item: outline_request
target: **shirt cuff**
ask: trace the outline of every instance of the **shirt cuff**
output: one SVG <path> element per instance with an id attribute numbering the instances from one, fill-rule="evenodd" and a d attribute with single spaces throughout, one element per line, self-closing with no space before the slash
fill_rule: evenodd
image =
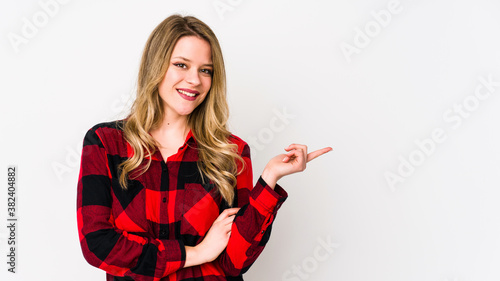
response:
<path id="1" fill-rule="evenodd" d="M 179 240 L 169 240 L 161 239 L 162 243 L 164 247 L 165 254 L 170 257 L 166 262 L 165 269 L 163 276 L 164 277 L 184 267 L 186 260 L 186 251 L 185 246 L 182 240 L 178 239 Z"/>
<path id="2" fill-rule="evenodd" d="M 259 212 L 264 213 L 264 212 L 271 213 L 276 213 L 288 196 L 287 192 L 278 184 L 276 183 L 274 190 L 267 184 L 261 176 L 260 176 L 255 186 L 250 193 L 250 197 L 259 204 Z"/>

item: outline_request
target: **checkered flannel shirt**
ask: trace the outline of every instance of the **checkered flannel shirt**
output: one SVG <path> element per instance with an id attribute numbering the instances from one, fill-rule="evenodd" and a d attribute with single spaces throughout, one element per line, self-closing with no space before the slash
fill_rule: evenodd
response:
<path id="1" fill-rule="evenodd" d="M 212 262 L 185 268 L 185 246 L 194 246 L 200 243 L 216 218 L 228 206 L 218 193 L 213 183 L 207 179 L 203 185 L 196 163 L 198 156 L 195 138 L 190 130 L 183 146 L 165 162 L 159 150 L 142 161 L 144 166 L 151 157 L 151 165 L 147 171 L 136 179 L 128 180 L 128 191 L 121 190 L 118 180 L 117 165 L 133 155 L 133 149 L 123 137 L 122 127 L 124 120 L 96 124 L 84 136 L 77 192 L 77 216 L 79 237 L 84 258 L 92 265 L 105 271 L 107 280 L 137 280 L 141 281 L 166 280 L 243 280 L 242 274 L 247 271 L 263 250 L 270 236 L 272 224 L 279 208 L 288 195 L 277 183 L 273 191 L 261 177 L 253 186 L 249 145 L 236 135 L 230 135 L 230 141 L 238 145 L 238 152 L 246 162 L 246 169 L 237 178 L 234 207 L 241 207 L 235 218 L 227 248 Z"/>

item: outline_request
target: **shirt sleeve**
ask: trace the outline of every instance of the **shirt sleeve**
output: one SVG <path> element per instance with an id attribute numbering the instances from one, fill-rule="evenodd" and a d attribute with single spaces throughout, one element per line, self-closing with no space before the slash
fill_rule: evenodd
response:
<path id="1" fill-rule="evenodd" d="M 129 276 L 136 280 L 156 280 L 178 270 L 184 266 L 186 256 L 184 244 L 181 240 L 169 240 L 148 238 L 133 234 L 115 227 L 111 211 L 113 194 L 111 184 L 111 174 L 108 161 L 108 155 L 95 127 L 88 131 L 84 138 L 77 192 L 77 216 L 79 237 L 83 255 L 89 264 L 101 269 L 114 276 Z"/>
<path id="2" fill-rule="evenodd" d="M 246 166 L 242 173 L 237 178 L 236 206 L 241 208 L 234 219 L 228 244 L 226 248 L 218 258 L 219 264 L 227 276 L 238 276 L 246 272 L 255 261 L 263 250 L 269 239 L 271 232 L 271 228 L 278 210 L 289 195 L 286 192 L 280 185 L 276 184 L 274 190 L 260 176 L 257 182 L 253 188 L 252 170 L 249 145 L 245 143 L 241 152 L 241 155 L 245 162 Z"/>

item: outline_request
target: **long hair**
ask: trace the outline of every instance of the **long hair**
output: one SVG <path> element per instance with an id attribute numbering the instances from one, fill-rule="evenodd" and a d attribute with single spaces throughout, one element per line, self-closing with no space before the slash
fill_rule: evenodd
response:
<path id="1" fill-rule="evenodd" d="M 197 166 L 205 184 L 205 176 L 214 183 L 223 199 L 231 206 L 233 202 L 236 183 L 236 176 L 245 168 L 245 162 L 238 153 L 236 144 L 229 141 L 230 132 L 227 127 L 229 112 L 226 96 L 226 79 L 224 63 L 221 49 L 218 41 L 212 30 L 204 23 L 195 17 L 189 16 L 172 15 L 167 18 L 154 29 L 148 39 L 143 52 L 138 75 L 137 96 L 131 108 L 129 115 L 124 119 L 123 128 L 124 137 L 134 150 L 134 155 L 119 165 L 119 181 L 123 189 L 127 189 L 127 177 L 135 178 L 146 172 L 151 163 L 151 159 L 139 169 L 144 157 L 153 155 L 159 145 L 149 132 L 159 127 L 165 114 L 158 88 L 166 73 L 175 44 L 182 36 L 196 36 L 210 43 L 213 68 L 211 87 L 204 101 L 194 109 L 187 119 L 188 125 L 191 129 L 197 143 L 198 157 Z M 242 169 L 238 171 L 237 160 L 242 164 Z"/>

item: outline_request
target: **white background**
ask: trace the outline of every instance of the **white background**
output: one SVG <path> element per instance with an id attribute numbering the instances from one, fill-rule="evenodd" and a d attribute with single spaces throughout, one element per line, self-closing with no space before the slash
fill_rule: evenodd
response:
<path id="1" fill-rule="evenodd" d="M 219 38 L 226 60 L 232 132 L 251 143 L 255 182 L 269 159 L 291 143 L 304 143 L 311 151 L 327 146 L 333 147 L 333 151 L 309 163 L 306 171 L 283 178 L 280 183 L 290 195 L 280 210 L 274 225 L 271 239 L 263 253 L 245 276 L 246 280 L 443 281 L 483 281 L 500 279 L 500 172 L 500 109 L 500 86 L 495 81 L 488 92 L 480 79 L 500 81 L 500 2 L 494 0 L 460 1 L 400 0 L 299 1 L 229 0 L 168 1 L 71 1 L 51 7 L 50 16 L 38 1 L 1 1 L 0 7 L 1 167 L 0 216 L 4 221 L 0 230 L 0 261 L 6 260 L 8 231 L 6 227 L 7 165 L 18 166 L 18 274 L 9 274 L 5 262 L 0 268 L 0 280 L 105 280 L 104 272 L 89 265 L 82 256 L 77 233 L 76 216 L 76 193 L 81 149 L 85 132 L 96 123 L 122 118 L 133 97 L 140 57 L 147 38 L 156 25 L 173 13 L 196 16 L 208 24 Z M 386 178 L 388 172 L 401 177 L 392 188 Z M 335 243 L 334 251 L 326 252 L 319 240 Z M 442 133 L 439 143 L 429 144 L 435 129 Z M 36 23 L 36 30 L 23 34 L 27 22 Z M 427 154 L 416 143 L 427 141 Z M 26 40 L 16 45 L 11 39 L 17 36 Z M 356 53 L 346 54 L 342 48 L 348 46 Z M 476 89 L 483 95 L 481 100 L 474 96 Z M 459 106 L 464 108 L 461 116 L 457 111 Z"/>

